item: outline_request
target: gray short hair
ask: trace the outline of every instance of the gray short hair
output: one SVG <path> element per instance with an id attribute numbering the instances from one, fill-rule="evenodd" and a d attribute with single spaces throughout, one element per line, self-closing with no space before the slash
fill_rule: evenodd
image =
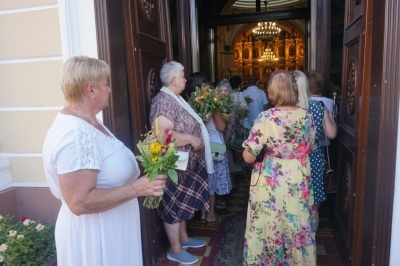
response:
<path id="1" fill-rule="evenodd" d="M 165 86 L 169 86 L 171 83 L 173 77 L 177 77 L 176 78 L 180 77 L 180 72 L 184 70 L 184 66 L 180 63 L 175 61 L 171 61 L 169 62 L 164 64 L 161 69 L 160 73 L 160 77 L 162 85 Z"/>
<path id="2" fill-rule="evenodd" d="M 216 87 L 217 89 L 221 89 L 219 88 L 224 87 L 228 89 L 229 93 L 232 92 L 232 88 L 231 83 L 226 79 L 224 79 L 219 82 L 218 83 Z"/>

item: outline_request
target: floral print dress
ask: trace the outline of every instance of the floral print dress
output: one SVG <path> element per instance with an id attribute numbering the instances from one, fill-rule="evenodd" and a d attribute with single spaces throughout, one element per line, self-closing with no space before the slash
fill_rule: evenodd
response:
<path id="1" fill-rule="evenodd" d="M 243 147 L 254 155 L 258 155 L 264 146 L 266 150 L 262 163 L 254 163 L 251 180 L 244 248 L 244 265 L 316 265 L 314 210 L 313 206 L 313 190 L 310 178 L 310 165 L 308 155 L 315 140 L 315 126 L 311 113 L 301 108 L 289 111 L 273 108 L 258 114 L 247 140 L 243 143 Z"/>

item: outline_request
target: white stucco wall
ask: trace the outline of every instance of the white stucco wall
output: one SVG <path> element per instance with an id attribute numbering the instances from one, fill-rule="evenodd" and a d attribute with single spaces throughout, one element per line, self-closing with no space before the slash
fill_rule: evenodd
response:
<path id="1" fill-rule="evenodd" d="M 60 22 L 62 46 L 62 50 L 64 61 L 75 55 L 85 55 L 96 58 L 98 57 L 97 46 L 97 40 L 95 24 L 94 4 L 93 0 L 88 0 L 84 1 L 80 0 L 59 0 L 59 8 Z"/>
<path id="2" fill-rule="evenodd" d="M 44 137 L 56 114 L 65 104 L 64 98 L 59 85 L 60 71 L 64 61 L 74 55 L 85 55 L 97 58 L 97 44 L 95 24 L 94 5 L 94 0 L 28 0 L 24 1 L 0 1 L 0 122 L 0 154 L 1 158 L 0 181 L 0 191 L 10 187 L 48 187 L 44 174 L 41 150 Z"/>

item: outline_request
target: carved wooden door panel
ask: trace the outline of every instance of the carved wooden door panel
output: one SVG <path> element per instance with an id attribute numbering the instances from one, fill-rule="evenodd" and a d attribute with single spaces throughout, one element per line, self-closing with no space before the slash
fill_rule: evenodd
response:
<path id="1" fill-rule="evenodd" d="M 141 135 L 151 128 L 148 120 L 151 100 L 160 89 L 159 75 L 161 66 L 166 62 L 171 59 L 169 9 L 167 0 L 123 0 L 124 19 L 127 74 L 128 80 L 129 106 L 134 144 L 141 138 Z M 162 221 L 157 215 L 155 210 L 148 210 L 142 206 L 143 198 L 140 201 L 141 210 L 142 240 L 144 255 L 144 265 L 154 265 L 155 260 L 159 257 L 166 245 L 167 240 L 164 231 Z M 136 155 L 138 148 L 134 147 Z"/>
<path id="2" fill-rule="evenodd" d="M 346 0 L 345 26 L 344 31 L 342 94 L 342 98 L 340 110 L 339 146 L 338 163 L 339 190 L 336 196 L 336 216 L 349 249 L 350 258 L 353 265 L 359 265 L 361 240 L 360 231 L 363 213 L 363 206 L 362 202 L 365 185 L 365 166 L 367 138 L 369 90 L 369 86 L 368 81 L 370 77 L 371 32 L 370 27 L 367 22 L 372 2 L 371 0 Z"/>

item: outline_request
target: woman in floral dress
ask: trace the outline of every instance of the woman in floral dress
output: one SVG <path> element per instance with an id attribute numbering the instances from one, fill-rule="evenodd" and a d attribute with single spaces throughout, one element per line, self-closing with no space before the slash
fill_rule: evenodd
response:
<path id="1" fill-rule="evenodd" d="M 273 73 L 268 84 L 268 90 L 269 100 L 275 107 L 259 114 L 255 121 L 248 138 L 243 144 L 244 149 L 243 156 L 247 163 L 252 163 L 256 161 L 258 155 L 264 150 L 264 156 L 254 164 L 251 180 L 244 248 L 244 265 L 316 265 L 314 219 L 312 204 L 313 200 L 313 191 L 310 179 L 310 165 L 308 156 L 315 141 L 315 127 L 312 115 L 306 110 L 297 106 L 298 98 L 297 86 L 293 76 L 285 70 L 280 70 Z"/>

